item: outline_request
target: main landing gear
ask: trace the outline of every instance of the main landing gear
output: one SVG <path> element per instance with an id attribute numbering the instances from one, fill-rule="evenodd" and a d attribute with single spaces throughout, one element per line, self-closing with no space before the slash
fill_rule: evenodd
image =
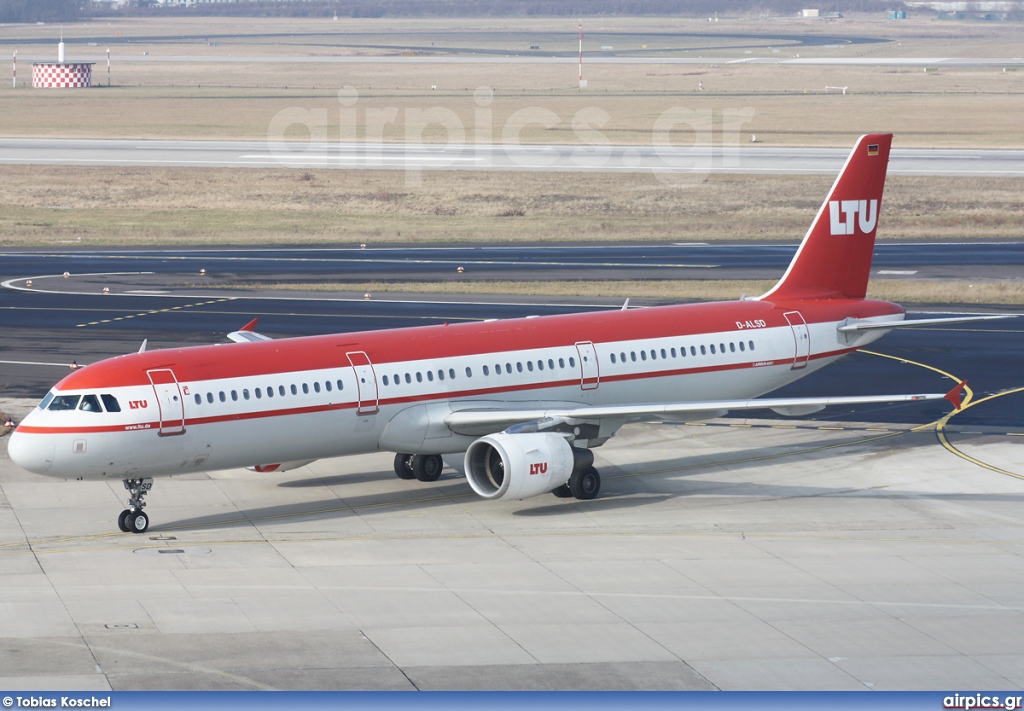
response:
<path id="1" fill-rule="evenodd" d="M 590 466 L 572 474 L 568 483 L 562 485 L 554 489 L 551 493 L 559 498 L 568 498 L 573 497 L 580 500 L 590 500 L 596 498 L 600 490 L 601 481 L 600 476 L 596 468 Z"/>
<path id="2" fill-rule="evenodd" d="M 444 467 L 441 455 L 416 455 L 399 453 L 395 455 L 394 466 L 396 475 L 402 479 L 417 479 L 423 482 L 432 482 L 438 480 Z"/>
<path id="3" fill-rule="evenodd" d="M 120 513 L 118 520 L 118 525 L 121 531 L 140 534 L 148 530 L 149 522 L 149 516 L 142 510 L 145 506 L 144 497 L 151 490 L 153 483 L 152 477 L 142 479 L 129 479 L 123 480 L 124 488 L 129 491 L 128 508 Z"/>

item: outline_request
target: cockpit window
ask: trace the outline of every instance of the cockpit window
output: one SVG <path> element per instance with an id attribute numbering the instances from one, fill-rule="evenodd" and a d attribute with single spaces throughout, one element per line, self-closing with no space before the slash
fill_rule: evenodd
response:
<path id="1" fill-rule="evenodd" d="M 99 398 L 93 394 L 88 394 L 83 396 L 79 408 L 81 411 L 92 412 L 103 412 L 99 402 Z"/>
<path id="2" fill-rule="evenodd" d="M 54 394 L 51 390 L 44 398 L 39 405 L 39 409 L 44 410 L 47 408 L 51 401 L 54 397 Z"/>
<path id="3" fill-rule="evenodd" d="M 50 411 L 57 411 L 74 410 L 78 405 L 81 395 L 57 395 L 52 400 L 47 409 Z"/>
<path id="4" fill-rule="evenodd" d="M 103 404 L 107 412 L 120 412 L 121 410 L 118 400 L 112 394 L 102 394 L 101 397 Z"/>

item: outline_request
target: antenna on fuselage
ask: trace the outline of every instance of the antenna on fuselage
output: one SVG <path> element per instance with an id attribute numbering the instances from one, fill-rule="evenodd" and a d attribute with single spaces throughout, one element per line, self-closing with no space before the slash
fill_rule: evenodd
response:
<path id="1" fill-rule="evenodd" d="M 146 351 L 148 342 L 148 338 L 143 340 L 143 342 L 138 352 L 138 353 L 142 353 Z"/>
<path id="2" fill-rule="evenodd" d="M 625 302 L 624 303 L 621 308 L 622 311 L 628 310 L 629 304 L 629 298 L 626 298 Z"/>

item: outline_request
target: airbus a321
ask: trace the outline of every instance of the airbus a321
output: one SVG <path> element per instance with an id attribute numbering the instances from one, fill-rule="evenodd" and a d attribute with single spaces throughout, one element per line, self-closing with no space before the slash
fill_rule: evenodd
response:
<path id="1" fill-rule="evenodd" d="M 394 469 L 399 478 L 433 482 L 442 474 L 442 455 L 462 453 L 469 486 L 484 499 L 524 499 L 548 493 L 585 500 L 597 497 L 601 485 L 591 449 L 604 443 L 626 423 L 663 418 L 711 418 L 731 412 L 766 408 L 785 415 L 805 415 L 829 405 L 947 399 L 959 408 L 960 383 L 947 393 L 855 397 L 771 398 L 761 397 L 871 343 L 893 328 L 913 325 L 900 305 L 865 298 L 892 136 L 877 133 L 859 138 L 781 280 L 763 296 L 726 302 L 679 305 L 272 340 L 254 331 L 255 321 L 229 336 L 233 343 L 123 354 L 76 370 L 60 381 L 10 435 L 9 454 L 21 468 L 46 476 L 84 480 L 122 480 L 129 493 L 127 508 L 117 517 L 120 530 L 141 533 L 150 526 L 144 500 L 155 478 L 240 467 L 262 472 L 296 469 L 318 459 L 378 451 L 395 452 Z"/>

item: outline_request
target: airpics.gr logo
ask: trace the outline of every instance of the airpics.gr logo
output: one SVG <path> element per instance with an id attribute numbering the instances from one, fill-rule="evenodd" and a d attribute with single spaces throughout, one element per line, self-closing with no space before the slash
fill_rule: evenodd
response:
<path id="1" fill-rule="evenodd" d="M 876 198 L 871 200 L 846 200 L 829 202 L 830 224 L 830 235 L 850 235 L 855 234 L 855 226 L 858 226 L 861 233 L 867 234 L 875 229 L 878 213 L 878 202 Z"/>

